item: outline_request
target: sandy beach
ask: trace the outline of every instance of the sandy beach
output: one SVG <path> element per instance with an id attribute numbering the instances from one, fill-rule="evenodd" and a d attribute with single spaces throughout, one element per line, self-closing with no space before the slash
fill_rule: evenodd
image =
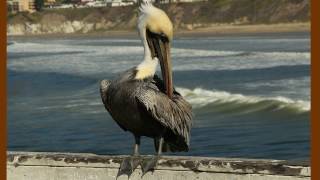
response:
<path id="1" fill-rule="evenodd" d="M 223 24 L 214 24 L 207 27 L 201 28 L 197 28 L 190 30 L 175 30 L 175 37 L 186 37 L 195 36 L 199 37 L 204 36 L 230 36 L 235 35 L 239 36 L 244 35 L 258 35 L 278 33 L 289 33 L 306 32 L 310 32 L 310 22 L 304 22 L 300 23 L 290 23 L 268 24 L 245 25 Z M 90 37 L 99 37 L 103 36 L 113 38 L 111 37 L 118 38 L 133 38 L 138 37 L 138 32 L 130 30 L 130 31 L 113 30 L 111 31 L 98 32 L 86 33 L 81 33 L 59 34 L 39 34 L 17 35 L 8 35 L 9 38 L 19 38 L 34 37 L 57 38 L 62 37 L 60 38 L 67 37 L 83 37 L 81 36 Z"/>
<path id="2" fill-rule="evenodd" d="M 192 35 L 190 36 L 199 35 L 209 35 L 213 36 L 218 35 L 247 34 L 254 34 L 275 33 L 280 33 L 301 32 L 306 32 L 310 31 L 310 24 L 311 23 L 308 22 L 304 23 L 290 23 L 268 24 L 246 25 L 219 24 L 211 25 L 210 27 L 200 28 L 192 30 L 177 31 L 175 35 L 182 36 L 187 36 Z"/>

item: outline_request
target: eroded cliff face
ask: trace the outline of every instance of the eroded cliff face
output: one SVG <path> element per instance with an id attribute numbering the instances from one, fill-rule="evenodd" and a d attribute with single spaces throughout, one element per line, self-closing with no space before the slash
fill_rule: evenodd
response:
<path id="1" fill-rule="evenodd" d="M 24 21 L 17 23 L 8 23 L 7 28 L 7 33 L 10 35 L 17 35 L 40 34 L 59 34 L 64 33 L 62 34 L 77 33 L 84 33 L 104 31 L 121 29 L 119 26 L 119 24 L 111 20 L 107 20 L 102 17 L 94 21 L 78 20 L 67 20 L 66 16 L 55 13 L 49 13 L 51 14 L 46 14 L 42 17 L 40 21 Z M 128 30 L 132 29 L 137 18 L 137 16 L 133 15 L 130 20 L 128 24 Z"/>
<path id="2" fill-rule="evenodd" d="M 218 0 L 198 3 L 183 3 L 164 5 L 160 7 L 165 10 L 173 21 L 175 30 L 190 30 L 198 28 L 211 26 L 214 24 L 263 24 L 273 23 L 302 22 L 309 21 L 310 15 L 309 4 L 309 0 L 282 0 L 284 1 L 274 0 L 255 1 L 249 0 Z M 75 9 L 62 9 L 48 10 L 31 14 L 25 13 L 20 13 L 12 15 L 8 15 L 8 22 L 7 29 L 8 35 L 50 34 L 59 34 L 101 32 L 113 30 L 122 30 L 129 31 L 135 29 L 138 15 L 138 10 L 137 6 L 128 6 L 126 7 L 114 7 Z"/>
<path id="3" fill-rule="evenodd" d="M 79 21 L 65 21 L 56 25 L 46 24 L 36 23 L 32 23 L 28 22 L 19 24 L 8 24 L 7 27 L 7 31 L 8 35 L 18 35 L 39 34 L 55 34 L 66 33 L 64 34 L 73 33 L 83 33 L 94 32 L 94 31 L 103 29 L 108 30 L 108 24 L 100 23 L 90 23 Z"/>

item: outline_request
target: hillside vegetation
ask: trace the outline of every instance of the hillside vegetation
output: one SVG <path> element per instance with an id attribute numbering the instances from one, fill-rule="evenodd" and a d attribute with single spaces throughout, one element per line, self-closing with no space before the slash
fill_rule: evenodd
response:
<path id="1" fill-rule="evenodd" d="M 209 26 L 213 24 L 237 24 L 241 25 L 248 24 L 269 24 L 295 22 L 308 22 L 310 18 L 310 4 L 309 0 L 212 0 L 207 2 L 191 3 L 180 3 L 164 4 L 158 5 L 168 13 L 174 24 L 175 30 L 192 29 Z M 31 13 L 27 13 L 9 14 L 7 18 L 8 20 L 8 31 L 20 31 L 26 33 L 80 33 L 95 32 L 111 30 L 131 30 L 135 28 L 138 15 L 138 6 L 127 6 L 125 7 L 112 7 L 94 8 L 72 9 L 59 9 L 45 10 L 41 12 Z"/>

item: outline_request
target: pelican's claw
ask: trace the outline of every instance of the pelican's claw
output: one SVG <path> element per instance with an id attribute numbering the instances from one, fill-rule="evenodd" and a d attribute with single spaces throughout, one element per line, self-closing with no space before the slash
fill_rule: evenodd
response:
<path id="1" fill-rule="evenodd" d="M 146 159 L 142 162 L 141 166 L 142 170 L 142 176 L 144 176 L 147 172 L 152 171 L 154 171 L 155 167 L 156 167 L 159 159 L 159 156 L 155 156 L 150 159 Z"/>
<path id="2" fill-rule="evenodd" d="M 131 156 L 126 158 L 125 158 L 122 162 L 119 169 L 117 176 L 118 177 L 124 174 L 125 174 L 129 177 L 131 176 L 134 171 L 138 166 L 140 163 L 140 157 L 138 156 Z"/>

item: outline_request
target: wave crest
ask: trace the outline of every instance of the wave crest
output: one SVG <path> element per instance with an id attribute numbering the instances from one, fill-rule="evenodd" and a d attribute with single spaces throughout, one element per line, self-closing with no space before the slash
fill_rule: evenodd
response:
<path id="1" fill-rule="evenodd" d="M 204 108 L 211 106 L 219 107 L 219 110 L 230 111 L 236 110 L 242 113 L 248 113 L 260 111 L 289 111 L 293 113 L 304 113 L 310 111 L 310 101 L 299 100 L 295 100 L 285 97 L 280 96 L 274 97 L 249 96 L 241 94 L 234 94 L 224 91 L 211 90 L 207 90 L 200 88 L 191 89 L 183 88 L 178 87 L 177 90 L 179 92 L 192 104 L 193 108 L 197 109 Z"/>

